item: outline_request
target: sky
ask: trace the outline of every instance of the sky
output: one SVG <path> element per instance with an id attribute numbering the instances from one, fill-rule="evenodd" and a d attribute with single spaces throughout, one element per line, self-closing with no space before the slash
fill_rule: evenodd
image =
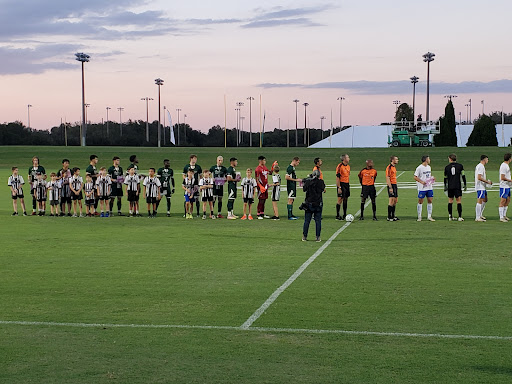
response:
<path id="1" fill-rule="evenodd" d="M 394 99 L 412 104 L 412 85 L 408 79 L 415 74 L 420 79 L 416 89 L 416 111 L 425 117 L 427 65 L 421 56 L 428 51 L 436 54 L 430 69 L 430 118 L 435 119 L 443 114 L 447 95 L 458 95 L 453 101 L 457 115 L 466 121 L 468 100 L 472 99 L 472 118 L 483 112 L 498 111 L 512 112 L 512 52 L 509 48 L 511 2 L 504 0 L 484 2 L 471 0 L 391 1 L 266 1 L 220 0 L 213 2 L 190 0 L 184 2 L 155 0 L 46 0 L 2 0 L 0 23 L 0 118 L 3 123 L 18 120 L 27 125 L 29 103 L 31 128 L 48 129 L 62 121 L 76 122 L 81 120 L 81 64 L 75 60 L 74 53 L 85 52 L 92 57 L 85 65 L 85 85 L 88 120 L 99 122 L 106 118 L 106 107 L 110 107 L 109 120 L 120 121 L 118 108 L 123 107 L 122 120 L 146 120 L 146 103 L 140 99 L 150 96 L 149 119 L 158 120 L 158 90 L 154 80 L 159 77 L 165 81 L 161 89 L 161 107 L 166 106 L 176 124 L 178 115 L 194 128 L 204 131 L 215 125 L 236 127 L 236 102 L 245 102 L 240 111 L 247 131 L 250 124 L 249 97 L 254 97 L 252 104 L 252 130 L 258 131 L 265 115 L 265 129 L 295 127 L 295 99 L 300 100 L 298 126 L 305 127 L 305 107 L 301 104 L 308 102 L 306 125 L 319 129 L 322 115 L 324 127 L 340 125 L 340 97 L 342 97 L 342 125 L 373 125 L 391 121 L 395 110 Z"/>

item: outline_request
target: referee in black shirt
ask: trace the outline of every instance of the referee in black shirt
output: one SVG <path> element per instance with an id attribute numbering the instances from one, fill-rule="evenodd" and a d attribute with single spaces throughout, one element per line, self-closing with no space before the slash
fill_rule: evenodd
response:
<path id="1" fill-rule="evenodd" d="M 465 192 L 467 188 L 466 178 L 464 173 L 464 169 L 462 164 L 457 163 L 457 156 L 454 154 L 450 154 L 448 158 L 449 164 L 445 167 L 444 176 L 444 189 L 448 196 L 449 201 L 448 205 L 449 221 L 454 221 L 453 214 L 453 201 L 455 197 L 457 203 L 458 221 L 465 221 L 462 217 L 462 206 L 461 202 L 462 190 L 462 181 L 464 190 Z"/>

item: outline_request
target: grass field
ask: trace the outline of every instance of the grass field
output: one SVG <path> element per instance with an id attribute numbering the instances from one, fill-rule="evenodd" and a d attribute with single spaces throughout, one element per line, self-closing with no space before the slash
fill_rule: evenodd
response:
<path id="1" fill-rule="evenodd" d="M 356 178 L 367 157 L 374 158 L 380 184 L 391 152 L 400 156 L 398 222 L 388 223 L 386 190 L 377 198 L 379 221 L 356 221 L 349 225 L 335 221 L 335 190 L 329 187 L 325 196 L 322 243 L 300 242 L 303 221 L 271 221 L 183 220 L 183 199 L 178 193 L 173 197 L 172 216 L 153 219 L 117 217 L 107 219 L 92 218 L 11 217 L 12 208 L 7 183 L 11 165 L 17 165 L 25 178 L 33 154 L 39 156 L 48 173 L 57 170 L 63 157 L 85 170 L 91 152 L 100 156 L 99 166 L 108 166 L 113 155 L 120 156 L 126 169 L 129 155 L 137 153 L 141 169 L 160 166 L 162 159 L 168 156 L 175 171 L 181 171 L 191 151 L 198 154 L 201 167 L 213 166 L 217 154 L 239 157 L 239 170 L 256 166 L 259 153 L 286 166 L 295 154 L 302 158 L 297 174 L 302 177 L 311 171 L 313 157 L 323 157 L 326 184 L 334 185 L 334 169 L 339 160 L 340 150 L 248 149 L 189 149 L 0 147 L 0 178 L 4 183 L 0 209 L 0 383 L 473 383 L 511 383 L 512 322 L 510 225 L 498 222 L 498 188 L 490 189 L 486 223 L 474 223 L 475 193 L 466 193 L 463 198 L 465 222 L 447 222 L 446 197 L 441 189 L 435 189 L 434 222 L 416 222 L 416 193 L 411 178 L 423 152 L 418 148 L 349 150 L 353 174 L 349 211 L 355 215 L 360 205 Z M 489 154 L 488 177 L 496 181 L 504 150 L 499 148 L 455 149 L 473 187 L 473 171 L 481 153 Z M 432 168 L 437 180 L 441 180 L 449 149 L 431 148 Z M 286 200 L 279 206 L 281 216 L 286 216 Z M 234 211 L 241 213 L 242 202 L 238 198 Z"/>

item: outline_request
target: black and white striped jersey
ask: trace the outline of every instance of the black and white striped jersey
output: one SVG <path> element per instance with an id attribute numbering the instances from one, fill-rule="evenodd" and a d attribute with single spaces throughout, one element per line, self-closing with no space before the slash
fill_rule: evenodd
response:
<path id="1" fill-rule="evenodd" d="M 242 194 L 243 198 L 247 198 L 254 199 L 255 192 L 255 188 L 257 188 L 257 183 L 255 179 L 254 178 L 250 178 L 244 177 L 241 182 L 242 190 Z"/>
<path id="2" fill-rule="evenodd" d="M 85 198 L 88 200 L 94 199 L 94 194 L 89 195 L 94 189 L 94 183 L 92 182 L 86 182 L 84 185 Z"/>
<path id="3" fill-rule="evenodd" d="M 22 176 L 20 175 L 16 175 L 18 176 L 11 175 L 8 180 L 8 186 L 10 186 L 15 190 L 17 191 L 17 195 L 23 195 L 22 185 L 24 184 L 24 180 Z"/>
<path id="4" fill-rule="evenodd" d="M 125 178 L 124 183 L 126 186 L 127 184 L 127 191 L 138 191 L 138 185 L 140 184 L 140 180 L 139 176 L 135 174 L 132 176 L 128 174 Z"/>
<path id="5" fill-rule="evenodd" d="M 72 187 L 74 191 L 81 191 L 83 184 L 83 178 L 80 176 L 73 176 L 73 177 L 69 179 L 70 186 Z"/>
<path id="6" fill-rule="evenodd" d="M 112 183 L 111 179 L 109 175 L 105 175 L 107 176 L 98 176 L 96 182 L 98 192 L 98 196 L 105 197 L 106 197 L 110 196 L 111 192 L 111 187 Z"/>
<path id="7" fill-rule="evenodd" d="M 212 178 L 202 178 L 199 182 L 199 187 L 204 186 L 208 186 L 208 188 L 201 189 L 201 197 L 204 198 L 213 197 L 213 193 L 214 179 Z"/>
<path id="8" fill-rule="evenodd" d="M 156 176 L 152 177 L 147 176 L 144 180 L 143 184 L 146 188 L 146 197 L 152 198 L 156 198 L 158 195 L 159 189 L 161 185 L 160 181 Z"/>
<path id="9" fill-rule="evenodd" d="M 280 175 L 276 173 L 272 176 L 273 184 L 277 184 L 278 185 L 274 185 L 272 189 L 272 200 L 275 201 L 279 201 L 280 197 L 280 191 L 281 179 Z"/>
<path id="10" fill-rule="evenodd" d="M 61 186 L 60 181 L 56 180 L 54 181 L 50 181 L 47 183 L 48 195 L 48 199 L 51 201 L 58 201 L 60 196 L 60 192 Z"/>
<path id="11" fill-rule="evenodd" d="M 47 186 L 46 181 L 42 179 L 39 179 L 33 183 L 34 191 L 35 191 L 35 195 L 38 200 L 45 199 L 46 199 L 47 195 Z"/>

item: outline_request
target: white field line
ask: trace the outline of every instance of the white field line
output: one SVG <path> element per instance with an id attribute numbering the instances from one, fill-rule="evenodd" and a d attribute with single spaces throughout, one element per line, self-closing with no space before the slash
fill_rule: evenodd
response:
<path id="1" fill-rule="evenodd" d="M 362 336 L 398 337 L 421 338 L 456 339 L 485 340 L 495 340 L 512 341 L 512 336 L 480 335 L 449 334 L 433 333 L 388 332 L 363 331 L 316 329 L 281 328 L 259 327 L 251 327 L 246 329 L 236 326 L 185 325 L 151 324 L 120 324 L 98 323 L 80 323 L 58 322 L 17 321 L 0 321 L 0 325 L 39 326 L 56 327 L 95 328 L 120 328 L 143 329 L 169 329 L 214 330 L 244 331 L 268 333 L 284 333 L 307 334 L 332 334 L 339 335 Z"/>
<path id="2" fill-rule="evenodd" d="M 331 244 L 333 240 L 347 228 L 351 225 L 352 222 L 346 222 L 343 226 L 334 233 L 318 250 L 295 271 L 280 287 L 276 289 L 268 299 L 239 327 L 243 329 L 248 329 L 274 302 L 306 269 L 317 257 L 321 255 L 326 248 Z M 377 193 L 378 196 L 387 186 L 383 186 Z M 360 216 L 360 210 L 353 216 L 355 217 Z M 370 200 L 366 202 L 365 207 L 366 207 L 370 204 Z M 405 172 L 403 172 L 397 177 L 399 177 Z"/>

